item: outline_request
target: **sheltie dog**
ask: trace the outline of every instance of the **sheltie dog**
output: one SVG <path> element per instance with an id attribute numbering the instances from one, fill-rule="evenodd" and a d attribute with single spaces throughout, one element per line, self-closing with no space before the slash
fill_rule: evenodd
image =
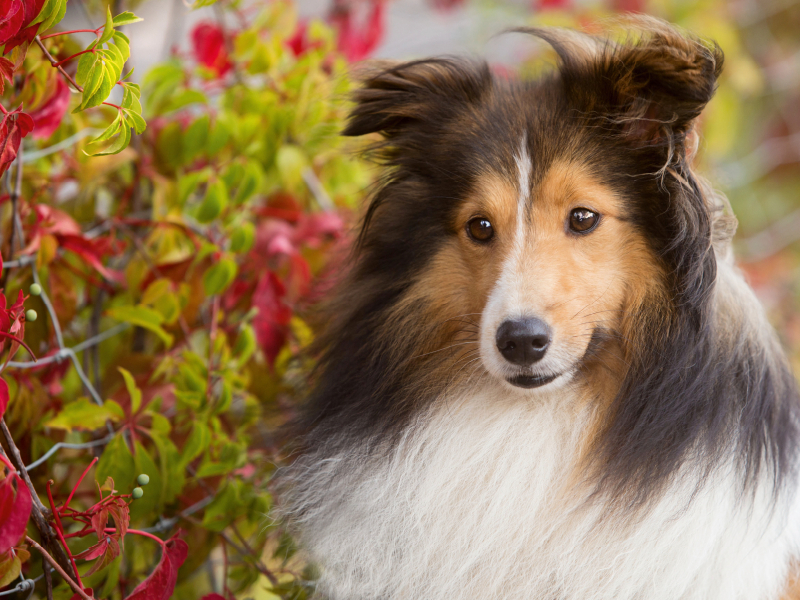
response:
<path id="1" fill-rule="evenodd" d="M 800 507 L 797 472 L 799 396 L 789 365 L 759 303 L 732 261 L 730 241 L 736 224 L 725 199 L 693 172 L 697 118 L 714 93 L 723 62 L 722 50 L 654 19 L 639 16 L 623 41 L 560 29 L 535 28 L 524 31 L 548 42 L 559 56 L 556 72 L 533 80 L 498 78 L 485 63 L 450 58 L 423 60 L 374 68 L 364 76 L 344 136 L 381 135 L 374 149 L 387 169 L 366 211 L 350 270 L 337 287 L 320 340 L 321 359 L 302 418 L 299 456 L 283 476 L 279 500 L 308 557 L 320 566 L 318 594 L 334 600 L 566 600 L 787 599 L 800 592 L 791 572 L 800 552 Z"/>

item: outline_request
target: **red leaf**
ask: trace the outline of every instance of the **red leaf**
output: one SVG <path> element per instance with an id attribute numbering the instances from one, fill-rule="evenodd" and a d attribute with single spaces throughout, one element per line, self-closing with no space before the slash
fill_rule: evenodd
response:
<path id="1" fill-rule="evenodd" d="M 28 26 L 41 11 L 46 0 L 6 0 L 6 4 L 10 6 L 19 1 L 22 5 L 24 10 L 21 23 L 13 33 L 8 29 L 9 36 L 0 33 L 0 44 L 5 43 L 4 54 L 6 54 L 16 47 L 24 43 L 30 43 L 37 34 L 40 24 Z M 0 14 L 6 14 L 2 9 L 3 0 L 0 0 Z"/>
<path id="2" fill-rule="evenodd" d="M 97 559 L 96 561 L 84 575 L 85 578 L 104 568 L 120 555 L 121 549 L 117 536 L 107 535 L 102 540 L 79 555 L 75 558 L 81 558 L 85 560 L 92 560 Z"/>
<path id="3" fill-rule="evenodd" d="M 7 519 L 0 523 L 0 553 L 4 552 L 10 548 L 15 546 L 25 532 L 30 514 L 32 503 L 31 494 L 27 487 L 17 475 L 13 474 L 6 478 L 1 486 L 11 486 L 12 479 L 17 481 L 17 493 L 12 507 Z"/>
<path id="4" fill-rule="evenodd" d="M 149 577 L 135 588 L 131 595 L 125 600 L 168 600 L 172 595 L 177 579 L 178 569 L 184 562 L 188 554 L 188 543 L 178 538 L 179 532 L 163 545 L 161 560 Z"/>
<path id="5" fill-rule="evenodd" d="M 369 56 L 383 38 L 385 30 L 385 9 L 386 3 L 382 0 L 372 0 L 371 11 L 360 27 L 354 23 L 353 6 L 341 4 L 335 7 L 330 19 L 331 23 L 338 31 L 337 47 L 339 51 L 343 53 L 348 60 L 353 61 L 361 60 Z"/>
<path id="6" fill-rule="evenodd" d="M 70 96 L 69 88 L 60 76 L 57 80 L 55 93 L 41 106 L 30 113 L 35 125 L 32 136 L 37 139 L 44 139 L 50 137 L 59 126 L 67 110 L 69 102 Z"/>
<path id="7" fill-rule="evenodd" d="M 116 497 L 113 502 L 108 505 L 108 509 L 111 516 L 114 520 L 116 526 L 116 530 L 115 534 L 119 539 L 123 539 L 127 532 L 130 521 L 130 513 L 128 504 L 121 498 Z"/>
<path id="8" fill-rule="evenodd" d="M 341 216 L 333 211 L 328 212 L 322 212 L 303 215 L 300 220 L 295 231 L 293 240 L 297 244 L 303 244 L 313 248 L 319 248 L 326 239 L 336 239 L 340 237 L 344 228 L 344 223 Z"/>
<path id="9" fill-rule="evenodd" d="M 7 382 L 2 378 L 0 378 L 0 419 L 2 419 L 8 404 L 9 400 L 9 388 Z"/>
<path id="10" fill-rule="evenodd" d="M 218 78 L 224 76 L 232 67 L 225 46 L 224 34 L 221 28 L 213 22 L 202 22 L 195 26 L 191 33 L 192 44 L 195 57 L 198 62 L 214 72 Z"/>
<path id="11" fill-rule="evenodd" d="M 24 21 L 25 13 L 22 0 L 0 0 L 0 45 L 4 44 L 10 39 L 17 34 Z"/>
<path id="12" fill-rule="evenodd" d="M 12 82 L 14 68 L 14 64 L 6 58 L 0 57 L 0 94 L 4 93 L 5 80 Z"/>
<path id="13" fill-rule="evenodd" d="M 0 484 L 0 523 L 4 523 L 9 518 L 14 502 L 14 494 L 13 487 L 10 485 Z"/>
<path id="14" fill-rule="evenodd" d="M 285 41 L 286 46 L 292 51 L 295 57 L 298 57 L 307 51 L 307 50 L 317 48 L 321 46 L 321 42 L 319 41 L 310 42 L 308 38 L 308 22 L 305 20 L 301 20 L 298 24 L 294 34 Z"/>
<path id="15" fill-rule="evenodd" d="M 252 303 L 260 310 L 254 319 L 253 324 L 257 340 L 272 367 L 288 336 L 288 327 L 292 314 L 291 308 L 284 303 L 281 298 L 286 294 L 284 286 L 275 274 L 268 271 L 259 281 L 253 294 Z"/>
<path id="16" fill-rule="evenodd" d="M 225 597 L 219 594 L 215 593 L 211 593 L 202 597 L 201 600 L 227 600 Z"/>
<path id="17" fill-rule="evenodd" d="M 74 555 L 74 558 L 85 560 L 93 560 L 106 553 L 108 549 L 109 545 L 108 539 L 101 539 L 98 543 L 90 547 L 78 554 Z"/>
<path id="18" fill-rule="evenodd" d="M 108 523 L 109 513 L 108 509 L 104 507 L 94 515 L 92 516 L 91 521 L 92 526 L 94 529 L 99 541 L 103 541 L 106 536 L 105 529 Z"/>
<path id="19" fill-rule="evenodd" d="M 0 175 L 2 175 L 16 158 L 21 141 L 33 128 L 33 120 L 25 113 L 21 112 L 21 108 L 3 115 L 0 125 Z"/>
<path id="20" fill-rule="evenodd" d="M 84 593 L 91 598 L 93 598 L 93 588 L 83 588 Z M 70 600 L 81 600 L 82 596 L 77 593 L 76 593 L 71 596 Z"/>
<path id="21" fill-rule="evenodd" d="M 77 222 L 70 216 L 64 212 L 46 205 L 39 204 L 35 206 L 37 218 L 37 227 L 41 229 L 42 233 L 57 235 L 81 235 L 81 229 Z"/>
<path id="22" fill-rule="evenodd" d="M 124 282 L 124 274 L 120 272 L 111 270 L 105 267 L 100 260 L 100 253 L 94 241 L 78 235 L 64 235 L 58 236 L 59 245 L 65 249 L 69 250 L 81 257 L 85 262 L 103 276 L 107 281 Z"/>

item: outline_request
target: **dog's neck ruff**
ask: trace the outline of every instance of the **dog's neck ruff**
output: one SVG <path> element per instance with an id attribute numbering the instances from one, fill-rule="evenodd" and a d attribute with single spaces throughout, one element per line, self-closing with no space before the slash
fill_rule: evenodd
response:
<path id="1" fill-rule="evenodd" d="M 721 466 L 698 488 L 702 473 L 688 466 L 650 506 L 635 514 L 623 510 L 608 516 L 608 502 L 587 501 L 576 466 L 591 416 L 568 391 L 523 399 L 493 386 L 442 399 L 407 429 L 400 442 L 385 452 L 353 449 L 320 459 L 306 456 L 297 467 L 302 471 L 292 504 L 300 516 L 303 544 L 324 567 L 319 589 L 323 597 L 339 600 L 461 599 L 512 600 L 725 600 L 778 598 L 786 580 L 786 570 L 797 534 L 797 523 L 787 523 L 787 514 L 796 514 L 785 497 L 776 504 L 768 493 L 742 500 L 734 467 Z"/>

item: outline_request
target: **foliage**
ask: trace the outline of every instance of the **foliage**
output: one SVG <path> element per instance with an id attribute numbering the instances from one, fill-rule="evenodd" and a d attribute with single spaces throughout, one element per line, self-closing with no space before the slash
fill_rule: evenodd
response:
<path id="1" fill-rule="evenodd" d="M 341 38 L 321 22 L 298 22 L 291 5 L 277 2 L 261 9 L 222 3 L 221 21 L 199 23 L 191 32 L 192 56 L 177 54 L 145 75 L 140 89 L 124 68 L 131 51 L 125 29 L 138 27 L 133 13 L 105 11 L 104 24 L 96 29 L 48 33 L 64 15 L 66 0 L 10 1 L 23 12 L 4 33 L 1 147 L 8 192 L 2 198 L 2 255 L 10 261 L 3 275 L 6 291 L 17 302 L 0 313 L 0 346 L 5 366 L 0 392 L 8 443 L 20 448 L 21 462 L 6 462 L 8 473 L 0 487 L 0 582 L 8 586 L 22 571 L 28 579 L 45 573 L 20 542 L 30 512 L 29 543 L 49 555 L 75 584 L 55 573 L 55 597 L 138 598 L 198 597 L 215 589 L 204 566 L 220 562 L 224 598 L 254 589 L 263 598 L 304 598 L 310 575 L 294 557 L 292 540 L 267 516 L 271 505 L 267 483 L 279 458 L 275 429 L 289 417 L 309 366 L 300 353 L 313 335 L 303 316 L 341 254 L 350 207 L 370 180 L 364 167 L 339 140 L 349 85 Z M 32 486 L 50 511 L 36 505 L 22 480 L 29 469 Z M 94 34 L 90 44 L 75 47 L 79 33 Z M 378 40 L 374 37 L 357 48 L 361 56 Z M 40 152 L 26 145 L 37 139 L 45 146 Z M 161 545 L 159 562 L 151 544 Z"/>

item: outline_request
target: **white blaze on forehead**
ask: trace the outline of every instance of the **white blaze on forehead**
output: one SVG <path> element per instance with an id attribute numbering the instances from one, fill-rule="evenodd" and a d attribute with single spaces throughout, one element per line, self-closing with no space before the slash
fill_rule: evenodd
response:
<path id="1" fill-rule="evenodd" d="M 527 147 L 527 135 L 523 134 L 520 144 L 520 148 L 518 153 L 515 157 L 515 161 L 517 169 L 518 184 L 517 215 L 517 228 L 516 230 L 518 243 L 522 241 L 520 237 L 523 231 L 525 208 L 528 202 L 530 193 L 531 161 Z"/>

